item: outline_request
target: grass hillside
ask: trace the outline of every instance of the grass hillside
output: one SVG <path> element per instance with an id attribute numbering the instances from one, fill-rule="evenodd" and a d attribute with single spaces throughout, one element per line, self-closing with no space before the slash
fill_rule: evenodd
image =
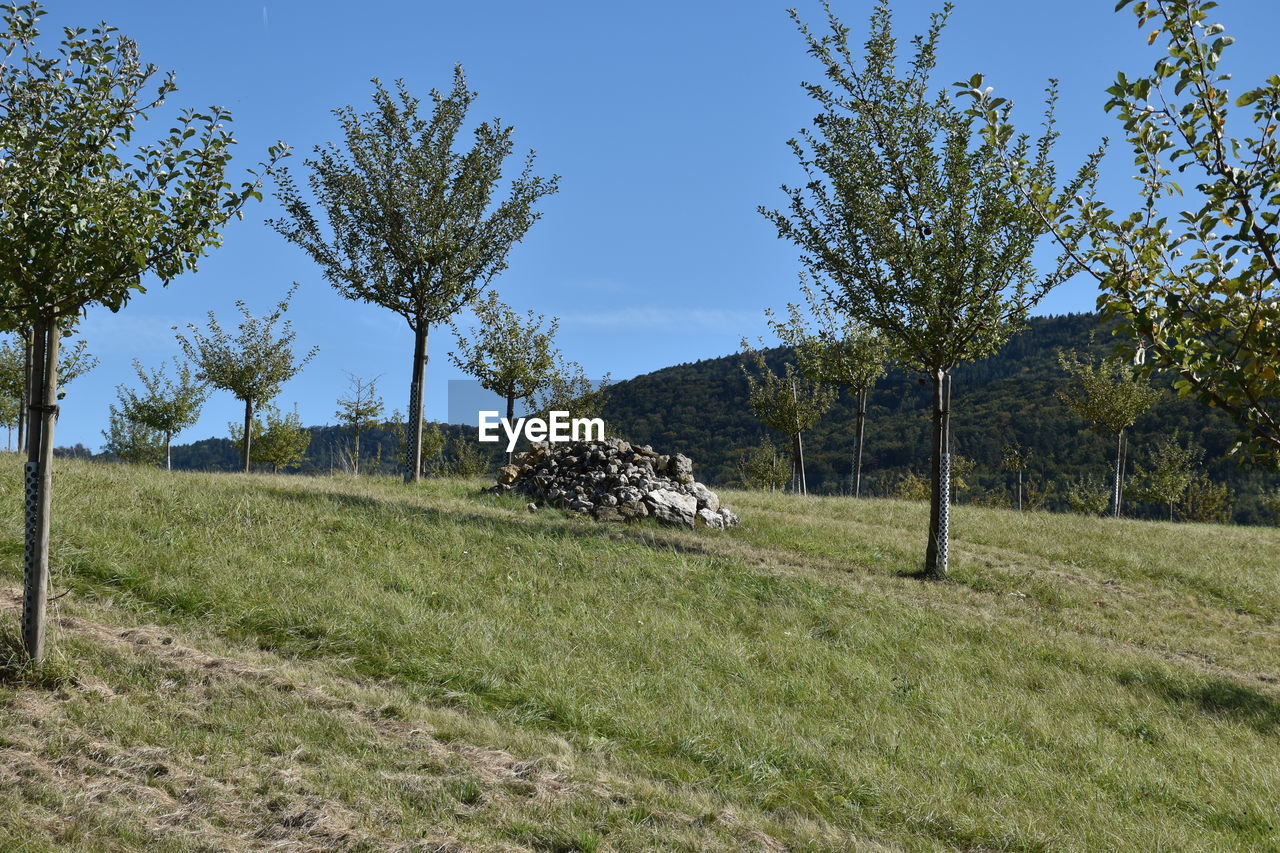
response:
<path id="1" fill-rule="evenodd" d="M 396 481 L 171 473 L 66 460 L 56 474 L 53 661 L 36 672 L 8 664 L 0 681 L 0 851 L 390 850 L 417 851 L 1280 850 L 1280 530 L 1105 520 L 958 506 L 954 512 L 953 581 L 937 585 L 904 576 L 921 558 L 927 506 L 893 501 L 722 492 L 744 521 L 730 533 L 603 525 L 480 494 L 480 482 L 432 481 L 415 490 Z M 20 464 L 10 457 L 0 465 L 4 645 L 13 649 L 20 575 Z"/>

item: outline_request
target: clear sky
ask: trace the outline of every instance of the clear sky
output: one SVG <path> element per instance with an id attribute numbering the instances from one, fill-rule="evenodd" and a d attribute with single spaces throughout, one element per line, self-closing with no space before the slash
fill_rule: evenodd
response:
<path id="1" fill-rule="evenodd" d="M 516 126 L 517 147 L 537 149 L 539 170 L 561 174 L 561 192 L 543 203 L 544 217 L 515 251 L 496 286 L 508 304 L 561 317 L 561 349 L 593 374 L 623 379 L 661 367 L 733 352 L 740 338 L 764 333 L 763 308 L 796 300 L 796 251 L 780 241 L 755 207 L 782 203 L 779 184 L 796 181 L 798 168 L 785 143 L 814 112 L 799 83 L 819 76 L 781 2 L 722 0 L 406 2 L 259 2 L 175 3 L 170 0 L 53 0 L 45 27 L 88 26 L 104 19 L 138 41 L 143 59 L 178 74 L 171 109 L 222 104 L 233 110 L 239 162 L 234 181 L 279 138 L 293 145 L 295 173 L 313 146 L 337 138 L 333 107 L 370 105 L 371 77 L 403 78 L 415 94 L 449 86 L 453 64 L 461 62 L 478 97 L 474 118 L 498 116 Z M 200 270 L 137 297 L 117 316 L 95 308 L 81 327 L 101 366 L 69 387 L 57 435 L 58 444 L 98 447 L 116 384 L 133 383 L 132 358 L 152 367 L 178 353 L 171 326 L 201 321 L 210 309 L 230 325 L 238 298 L 261 314 L 299 281 L 292 317 L 302 349 L 318 344 L 320 354 L 276 401 L 286 407 L 298 404 L 305 424 L 330 423 L 347 374 L 376 377 L 388 408 L 406 409 L 412 338 L 403 320 L 382 309 L 341 299 L 314 265 L 262 222 L 278 210 L 270 198 L 227 227 L 225 245 L 203 261 Z M 1113 13 L 1114 0 L 960 0 L 942 41 L 940 85 L 983 71 L 997 91 L 1017 101 L 1023 127 L 1036 122 L 1047 77 L 1062 79 L 1060 165 L 1072 169 L 1101 136 L 1119 131 L 1101 108 L 1116 71 L 1146 72 L 1157 57 L 1129 12 Z M 1224 0 L 1218 17 L 1239 40 L 1226 61 L 1241 88 L 1279 70 L 1270 41 L 1280 29 L 1280 4 L 1272 0 Z M 427 416 L 445 418 L 447 380 L 462 376 L 446 359 L 453 337 L 440 329 L 429 344 Z M 228 393 L 215 391 L 200 422 L 179 441 L 222 435 L 241 410 Z M 1131 157 L 1118 147 L 1108 158 L 1102 195 L 1119 208 L 1132 204 Z M 1092 310 L 1096 294 L 1091 283 L 1078 279 L 1046 299 L 1040 313 Z M 918 32 L 941 0 L 897 0 L 899 36 Z M 832 0 L 837 13 L 860 35 L 872 5 L 870 0 Z M 817 0 L 792 0 L 815 25 L 822 15 Z"/>

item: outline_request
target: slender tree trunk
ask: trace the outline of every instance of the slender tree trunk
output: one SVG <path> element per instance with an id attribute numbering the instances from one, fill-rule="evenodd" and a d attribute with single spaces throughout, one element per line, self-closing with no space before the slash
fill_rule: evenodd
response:
<path id="1" fill-rule="evenodd" d="M 252 424 L 253 400 L 245 400 L 245 407 L 242 448 L 242 471 L 246 474 L 250 472 L 250 459 L 252 438 L 251 437 Z"/>
<path id="2" fill-rule="evenodd" d="M 506 398 L 506 418 L 509 424 L 514 424 L 514 408 L 515 398 L 514 393 L 509 393 Z M 506 455 L 506 461 L 507 465 L 511 465 L 513 460 L 513 453 L 509 450 Z"/>
<path id="3" fill-rule="evenodd" d="M 794 483 L 793 490 L 803 495 L 807 495 L 807 484 L 805 476 L 802 439 L 799 429 L 793 435 L 793 467 Z M 793 400 L 794 412 L 798 412 L 799 408 L 796 385 L 793 378 L 791 385 Z"/>
<path id="4" fill-rule="evenodd" d="M 415 338 L 408 417 L 410 421 L 407 437 L 409 444 L 405 455 L 406 461 L 405 482 L 418 484 L 421 480 L 423 423 L 424 415 L 424 383 L 427 355 L 428 326 L 420 320 L 415 331 Z"/>
<path id="5" fill-rule="evenodd" d="M 801 433 L 797 432 L 793 434 L 792 450 L 793 468 L 793 491 L 798 494 L 807 495 L 807 483 L 805 475 L 805 468 Z"/>
<path id="6" fill-rule="evenodd" d="M 1120 502 L 1121 512 L 1123 512 L 1123 484 L 1127 479 L 1128 445 L 1128 437 L 1127 433 L 1122 432 L 1121 458 L 1120 469 L 1121 481 Z"/>
<path id="7" fill-rule="evenodd" d="M 1114 518 L 1119 518 L 1121 509 L 1122 487 L 1123 429 L 1117 435 L 1117 452 L 1115 464 L 1113 490 L 1112 513 Z"/>
<path id="8" fill-rule="evenodd" d="M 360 472 L 360 439 L 361 431 L 357 428 L 354 432 L 354 458 L 353 463 L 354 469 L 354 473 L 357 477 Z"/>
<path id="9" fill-rule="evenodd" d="M 860 497 L 860 487 L 861 483 L 864 437 L 868 389 L 864 387 L 858 391 L 858 404 L 856 434 L 856 445 L 854 471 L 854 498 Z"/>
<path id="10" fill-rule="evenodd" d="M 166 470 L 171 471 L 172 469 L 171 454 L 171 433 L 165 432 L 165 446 L 166 466 Z"/>
<path id="11" fill-rule="evenodd" d="M 949 410 L 951 378 L 948 372 L 936 369 L 933 378 L 934 411 L 933 416 L 933 450 L 931 468 L 931 486 L 930 529 L 925 564 L 925 576 L 936 579 L 944 579 L 947 573 L 949 537 L 950 454 L 949 449 Z"/>
<path id="12" fill-rule="evenodd" d="M 1017 507 L 1020 512 L 1023 510 L 1023 472 L 1020 468 L 1017 473 Z"/>
<path id="13" fill-rule="evenodd" d="M 39 663 L 44 658 L 49 565 L 49 551 L 54 433 L 57 410 L 57 373 L 60 332 L 57 317 L 53 316 L 39 323 L 36 330 L 34 360 L 41 364 L 40 388 L 31 392 L 28 462 L 25 467 L 26 491 L 26 515 L 22 636 L 24 651 L 33 662 Z"/>

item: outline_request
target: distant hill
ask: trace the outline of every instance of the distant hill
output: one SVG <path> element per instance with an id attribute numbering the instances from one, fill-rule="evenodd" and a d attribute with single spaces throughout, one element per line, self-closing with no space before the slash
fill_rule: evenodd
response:
<path id="1" fill-rule="evenodd" d="M 1106 478 L 1113 452 L 1111 440 L 1089 430 L 1054 396 L 1064 376 L 1056 360 L 1060 348 L 1107 354 L 1116 344 L 1094 313 L 1035 318 L 995 356 L 956 368 L 953 381 L 953 450 L 978 462 L 968 498 L 1008 488 L 1009 476 L 998 468 L 1003 445 L 1014 440 L 1035 450 L 1028 477 L 1038 485 L 1059 484 L 1086 473 Z M 761 427 L 747 407 L 741 356 L 732 355 L 669 367 L 619 383 L 612 387 L 604 416 L 610 429 L 635 441 L 693 457 L 698 478 L 721 485 L 736 482 L 739 454 L 769 435 L 781 446 L 786 439 Z M 864 463 L 864 493 L 887 495 L 906 472 L 927 473 L 931 389 L 918 377 L 894 369 L 877 386 L 870 400 Z M 1235 517 L 1240 522 L 1265 521 L 1268 516 L 1257 501 L 1260 491 L 1280 478 L 1254 469 L 1242 469 L 1227 454 L 1239 436 L 1234 423 L 1226 415 L 1171 393 L 1138 422 L 1131 434 L 1130 458 L 1140 462 L 1153 438 L 1176 428 L 1205 448 L 1206 464 L 1214 480 L 1228 482 L 1239 494 Z M 813 492 L 840 492 L 848 487 L 856 410 L 852 395 L 844 394 L 823 421 L 805 436 L 807 478 Z M 778 368 L 792 354 L 787 348 L 769 350 L 767 359 Z"/>
<path id="2" fill-rule="evenodd" d="M 241 465 L 240 448 L 229 439 L 214 437 L 172 447 L 174 469 L 212 471 L 238 471 Z M 344 454 L 351 446 L 351 434 L 340 425 L 311 426 L 312 440 L 306 456 L 298 468 L 288 473 L 318 474 L 343 470 Z M 399 439 L 391 423 L 386 423 L 363 433 L 361 439 L 361 470 L 365 473 L 395 474 L 402 469 L 398 461 Z M 474 437 L 474 427 L 439 424 L 447 440 L 457 437 Z M 488 454 L 497 459 L 497 451 Z"/>

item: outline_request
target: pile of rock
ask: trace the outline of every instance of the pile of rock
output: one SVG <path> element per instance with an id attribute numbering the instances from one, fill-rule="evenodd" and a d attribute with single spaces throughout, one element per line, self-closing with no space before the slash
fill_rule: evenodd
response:
<path id="1" fill-rule="evenodd" d="M 526 494 L 532 498 L 532 506 L 550 506 L 590 515 L 601 521 L 622 521 L 652 516 L 664 523 L 692 527 L 702 525 L 720 530 L 738 523 L 738 516 L 721 504 L 717 494 L 693 479 L 691 460 L 682 454 L 661 455 L 648 446 L 635 446 L 621 439 L 609 438 L 602 441 L 538 444 L 513 458 L 513 463 L 500 469 L 494 492 Z"/>

